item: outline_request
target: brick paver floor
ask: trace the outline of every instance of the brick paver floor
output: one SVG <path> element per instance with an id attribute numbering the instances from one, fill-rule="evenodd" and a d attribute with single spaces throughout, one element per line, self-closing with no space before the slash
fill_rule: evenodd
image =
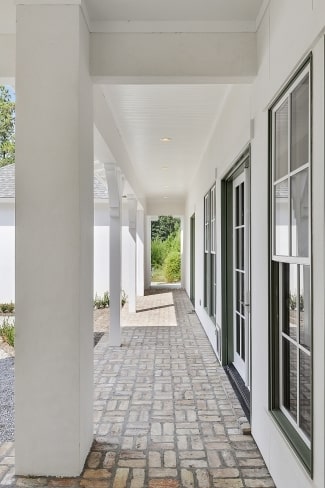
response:
<path id="1" fill-rule="evenodd" d="M 118 348 L 109 347 L 106 333 L 95 348 L 94 442 L 81 478 L 35 478 L 15 477 L 13 469 L 14 447 L 12 443 L 6 443 L 0 446 L 0 486 L 36 487 L 127 488 L 259 488 L 275 486 L 253 439 L 249 434 L 243 435 L 240 425 L 244 414 L 223 369 L 218 363 L 206 336 L 187 296 L 183 290 L 174 290 L 167 293 L 161 292 L 139 299 L 136 314 L 129 314 L 126 308 L 123 314 L 122 346 Z M 102 312 L 101 319 L 105 326 Z"/>

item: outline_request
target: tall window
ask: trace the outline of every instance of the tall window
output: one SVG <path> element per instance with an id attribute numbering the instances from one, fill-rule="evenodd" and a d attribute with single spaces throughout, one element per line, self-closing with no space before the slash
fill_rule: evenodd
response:
<path id="1" fill-rule="evenodd" d="M 307 467 L 311 470 L 312 418 L 312 350 L 311 295 L 311 177 L 311 94 L 310 61 L 308 61 L 274 105 L 270 111 L 271 135 L 271 192 L 272 196 L 271 215 L 272 235 L 271 274 L 271 367 L 272 377 L 271 400 L 271 409 L 282 428 Z"/>
<path id="2" fill-rule="evenodd" d="M 216 186 L 214 185 L 204 197 L 204 306 L 207 310 L 210 316 L 215 320 L 216 314 Z"/>

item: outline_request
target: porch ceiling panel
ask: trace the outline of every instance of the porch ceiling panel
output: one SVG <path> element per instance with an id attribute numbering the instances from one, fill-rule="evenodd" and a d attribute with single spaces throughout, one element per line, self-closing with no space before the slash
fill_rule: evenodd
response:
<path id="1" fill-rule="evenodd" d="M 105 85 L 103 89 L 107 102 L 112 112 L 117 127 L 136 172 L 142 183 L 147 198 L 157 198 L 163 200 L 185 197 L 188 186 L 200 162 L 216 120 L 218 109 L 227 91 L 227 85 Z M 164 138 L 171 138 L 166 143 L 160 140 Z"/>

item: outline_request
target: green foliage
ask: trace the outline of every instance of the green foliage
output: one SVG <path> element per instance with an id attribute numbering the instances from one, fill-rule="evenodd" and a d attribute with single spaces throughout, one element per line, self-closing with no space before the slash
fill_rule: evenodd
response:
<path id="1" fill-rule="evenodd" d="M 175 218 L 171 216 L 159 216 L 158 220 L 152 222 L 151 229 L 151 239 L 153 240 L 158 239 L 163 241 L 167 239 L 171 236 L 175 236 L 180 228 L 180 218 Z"/>
<path id="2" fill-rule="evenodd" d="M 15 309 L 15 307 L 14 303 L 10 302 L 11 303 L 0 303 L 0 312 L 5 313 L 13 313 Z"/>
<path id="3" fill-rule="evenodd" d="M 175 282 L 180 280 L 181 276 L 181 260 L 180 253 L 177 251 L 171 251 L 167 256 L 165 260 L 164 267 L 165 277 L 167 282 Z"/>
<path id="4" fill-rule="evenodd" d="M 108 291 L 105 291 L 103 297 L 97 295 L 97 292 L 95 295 L 94 304 L 94 308 L 96 309 L 100 309 L 105 308 L 109 306 L 109 295 Z"/>
<path id="5" fill-rule="evenodd" d="M 0 335 L 6 343 L 7 342 L 10 346 L 14 347 L 15 331 L 15 329 L 14 324 L 9 323 L 9 319 L 4 319 L 2 324 L 0 327 Z"/>
<path id="6" fill-rule="evenodd" d="M 159 217 L 158 221 L 152 223 L 151 259 L 152 273 L 152 281 L 163 281 L 172 282 L 180 280 L 180 264 L 181 260 L 180 255 L 180 219 L 176 219 L 172 217 Z M 175 263 L 179 261 L 179 265 Z"/>
<path id="7" fill-rule="evenodd" d="M 15 163 L 15 102 L 11 100 L 9 89 L 4 86 L 0 84 L 0 167 L 10 164 Z"/>
<path id="8" fill-rule="evenodd" d="M 162 266 L 158 266 L 160 267 L 154 268 L 152 270 L 152 274 L 151 278 L 153 282 L 165 282 L 164 267 Z"/>
<path id="9" fill-rule="evenodd" d="M 103 297 L 99 296 L 96 292 L 93 304 L 95 309 L 101 309 L 109 307 L 110 303 L 110 296 L 108 291 L 104 291 Z M 126 302 L 127 298 L 127 296 L 124 291 L 125 290 L 122 290 L 121 295 L 121 302 L 122 308 Z"/>
<path id="10" fill-rule="evenodd" d="M 161 267 L 163 264 L 167 254 L 166 241 L 163 241 L 157 238 L 155 238 L 151 243 L 151 266 L 155 269 Z"/>
<path id="11" fill-rule="evenodd" d="M 122 307 L 124 306 L 127 300 L 127 296 L 124 290 L 122 290 L 121 295 L 121 303 Z"/>

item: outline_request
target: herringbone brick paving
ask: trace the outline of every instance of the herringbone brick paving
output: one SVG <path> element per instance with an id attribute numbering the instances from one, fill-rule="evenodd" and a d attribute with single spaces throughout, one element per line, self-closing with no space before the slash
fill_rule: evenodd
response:
<path id="1" fill-rule="evenodd" d="M 222 368 L 218 363 L 206 336 L 184 290 L 175 290 L 168 293 L 161 293 L 139 299 L 136 315 L 123 312 L 123 324 L 132 322 L 133 326 L 123 327 L 121 348 L 108 347 L 108 337 L 106 333 L 95 348 L 95 363 L 94 442 L 82 475 L 77 478 L 26 478 L 13 476 L 13 447 L 10 442 L 0 447 L 0 486 L 37 487 L 130 488 L 252 488 L 275 487 L 251 435 L 242 435 L 239 420 L 243 415 L 242 409 Z M 175 316 L 177 327 L 172 321 Z M 137 320 L 142 325 L 136 326 Z"/>

